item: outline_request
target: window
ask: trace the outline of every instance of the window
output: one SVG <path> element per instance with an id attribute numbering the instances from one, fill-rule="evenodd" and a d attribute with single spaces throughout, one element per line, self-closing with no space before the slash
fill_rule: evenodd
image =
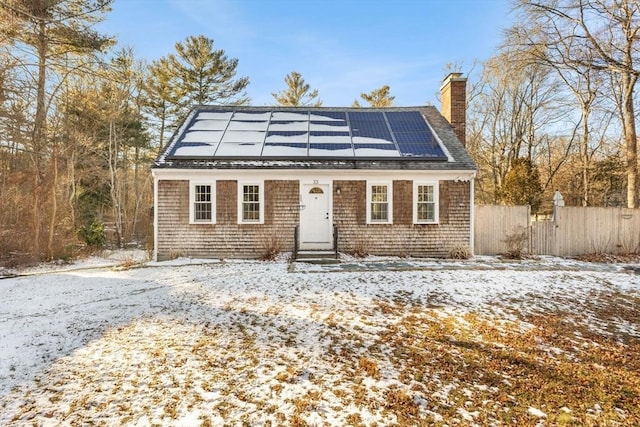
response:
<path id="1" fill-rule="evenodd" d="M 262 183 L 238 183 L 239 195 L 239 223 L 263 223 L 264 209 L 264 205 L 263 201 L 264 197 Z"/>
<path id="2" fill-rule="evenodd" d="M 392 184 L 387 182 L 388 183 L 368 183 L 367 188 L 367 223 L 392 223 Z"/>
<path id="3" fill-rule="evenodd" d="M 215 183 L 194 183 L 192 182 L 190 186 L 190 223 L 215 223 Z"/>
<path id="4" fill-rule="evenodd" d="M 418 183 L 414 182 L 413 196 L 414 202 L 414 223 L 420 224 L 425 223 L 438 223 L 438 183 Z"/>

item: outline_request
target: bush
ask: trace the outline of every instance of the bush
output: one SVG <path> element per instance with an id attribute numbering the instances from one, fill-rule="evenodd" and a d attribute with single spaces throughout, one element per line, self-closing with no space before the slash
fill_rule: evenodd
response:
<path id="1" fill-rule="evenodd" d="M 281 236 L 281 234 L 277 233 L 272 234 L 264 235 L 261 240 L 262 248 L 262 252 L 259 258 L 263 261 L 274 261 L 279 254 L 282 250 L 284 245 Z"/>
<path id="2" fill-rule="evenodd" d="M 106 239 L 104 231 L 104 223 L 98 221 L 94 219 L 89 225 L 82 226 L 78 231 L 79 236 L 88 246 L 96 248 L 101 248 L 106 243 Z"/>
<path id="3" fill-rule="evenodd" d="M 369 255 L 369 251 L 368 251 L 366 242 L 361 239 L 359 239 L 355 242 L 353 250 L 352 255 L 357 258 L 364 258 L 368 256 Z"/>
<path id="4" fill-rule="evenodd" d="M 471 251 L 469 247 L 465 245 L 457 245 L 453 247 L 452 247 L 449 252 L 449 258 L 456 259 L 469 259 L 471 256 Z"/>
<path id="5" fill-rule="evenodd" d="M 511 233 L 507 233 L 504 241 L 507 247 L 507 252 L 503 254 L 506 258 L 511 259 L 522 259 L 526 252 L 527 246 L 528 248 L 529 234 L 527 227 L 515 227 Z"/>

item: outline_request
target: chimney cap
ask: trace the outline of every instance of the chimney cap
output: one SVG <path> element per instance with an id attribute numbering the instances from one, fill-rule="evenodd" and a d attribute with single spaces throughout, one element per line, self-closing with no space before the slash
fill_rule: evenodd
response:
<path id="1" fill-rule="evenodd" d="M 447 75 L 443 81 L 445 83 L 448 81 L 466 81 L 467 79 L 466 77 L 462 77 L 464 73 L 460 72 L 452 72 Z"/>
<path id="2" fill-rule="evenodd" d="M 459 72 L 450 72 L 444 79 L 442 84 L 440 88 L 441 91 L 448 85 L 452 82 L 466 82 L 467 78 L 466 77 L 462 77 L 463 73 Z"/>

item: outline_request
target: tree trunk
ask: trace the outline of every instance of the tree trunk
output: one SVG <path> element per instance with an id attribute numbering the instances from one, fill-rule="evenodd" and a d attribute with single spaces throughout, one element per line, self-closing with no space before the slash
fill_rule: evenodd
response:
<path id="1" fill-rule="evenodd" d="M 627 192 L 627 204 L 628 208 L 634 208 L 638 207 L 637 198 L 638 159 L 637 154 L 637 145 L 633 94 L 634 88 L 637 78 L 629 74 L 624 74 L 622 79 L 623 85 L 623 113 L 624 132 L 626 151 Z"/>
<path id="2" fill-rule="evenodd" d="M 53 260 L 54 256 L 53 242 L 55 236 L 57 209 L 57 194 L 58 176 L 57 153 L 56 143 L 54 141 L 52 156 L 52 173 L 51 192 L 52 202 L 51 215 L 49 227 L 49 232 L 47 250 L 48 254 L 47 255 L 49 260 Z"/>
<path id="3" fill-rule="evenodd" d="M 38 252 L 40 248 L 40 213 L 41 207 L 39 201 L 39 196 L 41 181 L 41 166 L 40 162 L 41 150 L 46 144 L 46 122 L 45 99 L 46 75 L 46 53 L 47 49 L 46 26 L 44 20 L 39 20 L 38 25 L 37 55 L 38 59 L 37 94 L 35 118 L 34 119 L 33 144 L 34 180 L 33 221 L 34 225 L 33 246 L 34 253 Z"/>
<path id="4" fill-rule="evenodd" d="M 582 128 L 582 142 L 581 146 L 582 168 L 583 192 L 582 205 L 586 207 L 589 205 L 589 170 L 588 172 L 589 164 L 589 125 L 588 121 L 589 117 L 589 107 L 583 103 L 582 106 L 582 121 L 583 119 Z"/>

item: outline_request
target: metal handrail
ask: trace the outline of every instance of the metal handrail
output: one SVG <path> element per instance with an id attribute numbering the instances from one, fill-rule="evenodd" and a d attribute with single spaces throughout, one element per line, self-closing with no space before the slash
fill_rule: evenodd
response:
<path id="1" fill-rule="evenodd" d="M 338 259 L 338 229 L 337 225 L 334 224 L 333 227 L 333 240 L 335 259 Z"/>
<path id="2" fill-rule="evenodd" d="M 298 244 L 299 236 L 299 225 L 296 225 L 294 229 L 294 243 L 293 256 L 293 260 L 295 260 L 297 259 L 298 251 L 299 247 L 298 249 L 299 242 Z"/>

